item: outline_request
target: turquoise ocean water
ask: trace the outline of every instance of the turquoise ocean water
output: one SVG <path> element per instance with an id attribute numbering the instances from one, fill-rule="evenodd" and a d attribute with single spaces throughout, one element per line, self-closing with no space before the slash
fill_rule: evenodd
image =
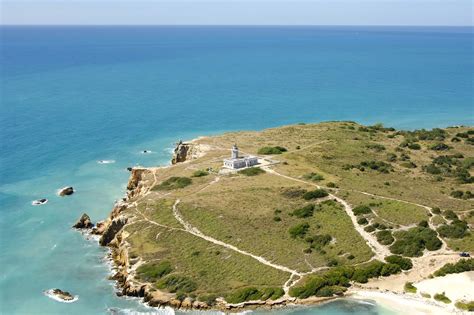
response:
<path id="1" fill-rule="evenodd" d="M 5 314 L 91 314 L 145 312 L 157 311 L 143 306 L 136 300 L 115 297 L 113 283 L 107 280 L 109 270 L 104 260 L 106 251 L 70 228 L 82 212 L 87 212 L 94 221 L 107 217 L 114 201 L 123 195 L 128 175 L 126 167 L 134 165 L 164 165 L 169 162 L 174 141 L 231 130 L 258 129 L 292 123 L 331 120 L 353 120 L 363 123 L 381 122 L 390 126 L 413 129 L 473 123 L 473 28 L 273 27 L 1 27 L 0 164 L 0 313 Z M 290 309 L 278 312 L 282 314 L 386 314 L 391 312 L 375 304 L 341 300 L 318 307 Z M 43 296 L 43 290 L 57 287 L 79 295 L 79 300 L 71 304 L 60 303 Z M 67 198 L 55 197 L 56 190 L 67 185 L 75 186 L 77 193 Z M 31 200 L 48 197 L 49 204 L 31 207 Z M 115 164 L 98 164 L 97 160 L 116 160 Z M 139 153 L 144 149 L 151 150 L 150 154 Z"/>

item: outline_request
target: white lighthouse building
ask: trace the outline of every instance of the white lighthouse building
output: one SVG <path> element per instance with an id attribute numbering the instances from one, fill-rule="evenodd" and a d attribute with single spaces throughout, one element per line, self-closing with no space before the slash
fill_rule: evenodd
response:
<path id="1" fill-rule="evenodd" d="M 248 167 L 250 167 L 258 164 L 258 159 L 257 157 L 251 156 L 239 157 L 239 150 L 236 144 L 234 144 L 231 150 L 231 158 L 229 159 L 224 159 L 224 167 L 232 169 L 238 169 Z"/>

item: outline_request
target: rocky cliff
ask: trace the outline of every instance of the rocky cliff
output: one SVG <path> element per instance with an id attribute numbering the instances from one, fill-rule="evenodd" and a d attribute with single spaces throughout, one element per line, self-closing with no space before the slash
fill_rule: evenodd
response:
<path id="1" fill-rule="evenodd" d="M 177 145 L 174 150 L 174 153 L 172 159 L 172 164 L 175 164 L 183 162 L 192 158 L 193 152 L 195 148 L 194 144 L 192 143 L 185 143 L 181 141 L 180 141 Z"/>

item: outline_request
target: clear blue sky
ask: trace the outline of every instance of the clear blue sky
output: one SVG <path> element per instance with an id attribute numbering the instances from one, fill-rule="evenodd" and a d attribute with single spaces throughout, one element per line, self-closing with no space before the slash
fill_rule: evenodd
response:
<path id="1" fill-rule="evenodd" d="M 1 10 L 1 24 L 83 24 L 96 25 L 100 24 L 141 25 L 284 25 L 473 25 L 473 10 L 474 0 L 210 0 L 41 0 L 0 0 Z"/>

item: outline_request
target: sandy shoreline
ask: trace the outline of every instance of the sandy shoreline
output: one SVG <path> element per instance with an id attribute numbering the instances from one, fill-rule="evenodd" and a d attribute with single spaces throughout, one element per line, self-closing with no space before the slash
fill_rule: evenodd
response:
<path id="1" fill-rule="evenodd" d="M 401 314 L 431 314 L 435 315 L 450 314 L 465 314 L 465 312 L 455 309 L 454 305 L 443 305 L 432 300 L 425 299 L 416 295 L 408 294 L 402 294 L 390 292 L 373 291 L 365 290 L 351 290 L 351 298 L 357 300 L 372 300 L 383 307 Z"/>

